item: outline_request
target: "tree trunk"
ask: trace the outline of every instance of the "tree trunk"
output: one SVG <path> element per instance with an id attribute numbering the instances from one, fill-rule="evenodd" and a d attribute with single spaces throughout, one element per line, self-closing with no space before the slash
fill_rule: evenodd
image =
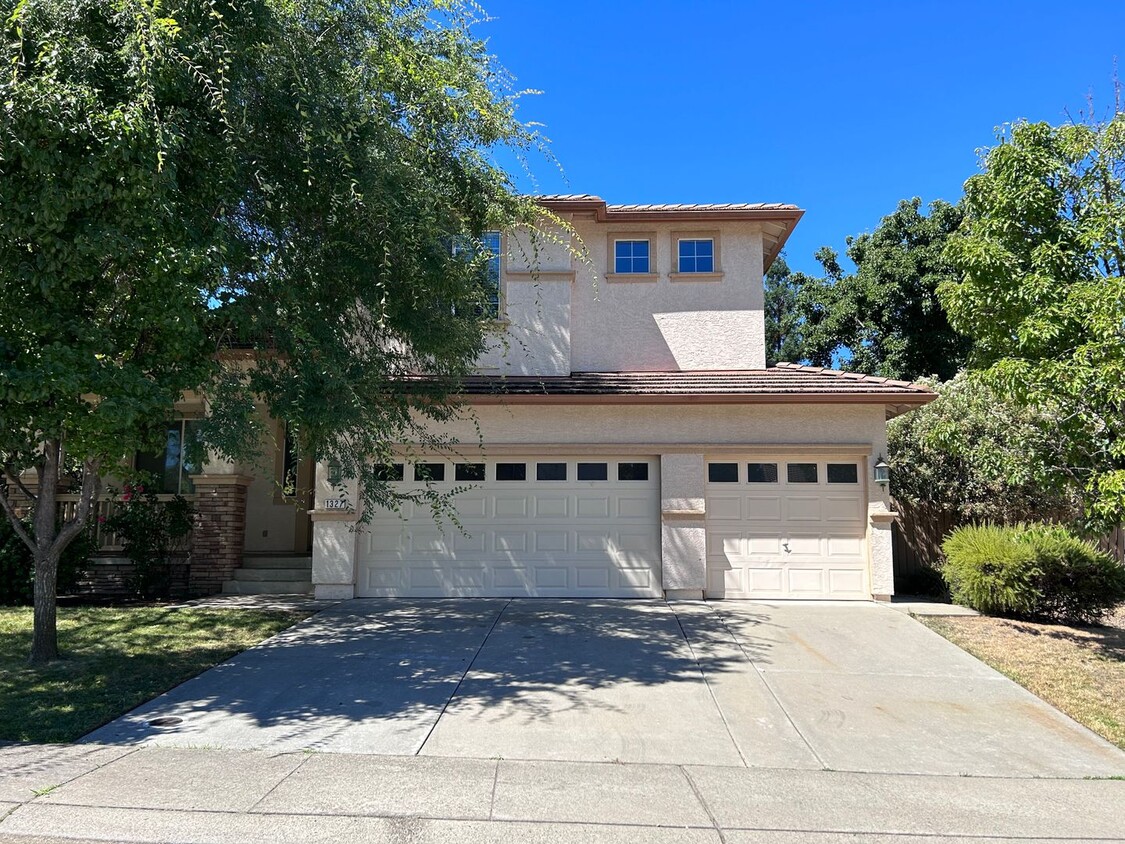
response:
<path id="1" fill-rule="evenodd" d="M 42 664 L 58 658 L 57 612 L 56 585 L 60 553 L 54 553 L 40 559 L 37 553 L 35 561 L 34 597 L 34 626 L 30 660 L 31 664 Z"/>

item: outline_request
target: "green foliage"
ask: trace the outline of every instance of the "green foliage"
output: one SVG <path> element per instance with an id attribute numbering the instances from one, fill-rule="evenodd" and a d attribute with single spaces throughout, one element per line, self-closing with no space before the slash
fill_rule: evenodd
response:
<path id="1" fill-rule="evenodd" d="M 1077 520 L 1082 510 L 1068 487 L 1068 476 L 1059 467 L 1064 455 L 1058 439 L 1058 420 L 1048 413 L 1016 403 L 993 385 L 967 372 L 949 381 L 930 385 L 939 397 L 926 406 L 892 420 L 888 426 L 888 450 L 891 467 L 891 490 L 899 500 L 936 507 L 959 514 L 963 519 L 1007 523 L 1047 519 Z"/>
<path id="2" fill-rule="evenodd" d="M 783 252 L 769 268 L 764 279 L 764 307 L 766 358 L 768 367 L 780 362 L 799 362 L 804 359 L 803 342 L 801 334 L 801 315 L 797 306 L 801 288 L 797 282 L 799 275 L 791 272 Z"/>
<path id="3" fill-rule="evenodd" d="M 947 560 L 941 572 L 949 585 L 953 600 L 985 613 L 1086 623 L 1097 622 L 1125 600 L 1125 568 L 1060 526 L 1039 524 L 1007 526 L 984 524 L 956 528 L 945 540 L 942 550 Z"/>
<path id="4" fill-rule="evenodd" d="M 831 366 L 837 359 L 843 369 L 910 381 L 920 377 L 951 378 L 963 365 L 970 345 L 966 338 L 951 327 L 935 291 L 954 277 L 952 266 L 944 256 L 945 242 L 961 221 L 961 208 L 939 200 L 930 204 L 928 215 L 921 213 L 921 199 L 902 200 L 895 211 L 882 219 L 875 231 L 847 238 L 847 256 L 858 268 L 851 275 L 843 271 L 835 251 L 825 246 L 817 254 L 826 276 L 818 278 L 798 274 L 795 282 L 801 290 L 797 305 L 802 316 L 802 355 L 816 365 Z"/>
<path id="5" fill-rule="evenodd" d="M 964 526 L 953 530 L 943 543 L 942 549 L 946 561 L 941 572 L 949 585 L 953 601 L 988 614 L 1034 615 L 1040 598 L 1036 586 L 1041 573 L 1037 566 L 1035 551 L 1031 544 L 1016 539 L 1023 529 L 989 524 Z"/>
<path id="6" fill-rule="evenodd" d="M 10 523 L 6 520 L 0 520 L 0 605 L 30 605 L 33 599 L 34 559 L 30 550 L 16 534 Z M 58 589 L 66 593 L 76 585 L 80 573 L 96 550 L 96 544 L 89 531 L 83 531 L 64 551 L 59 562 Z"/>
<path id="7" fill-rule="evenodd" d="M 169 597 L 170 585 L 170 565 L 176 555 L 184 550 L 192 530 L 195 508 L 179 494 L 167 500 L 161 500 L 142 484 L 133 486 L 125 486 L 104 526 L 121 540 L 125 556 L 135 565 L 131 586 L 142 597 L 148 599 Z"/>
<path id="8" fill-rule="evenodd" d="M 460 412 L 451 398 L 495 326 L 480 281 L 487 254 L 453 256 L 451 243 L 526 224 L 534 232 L 568 229 L 514 190 L 510 178 L 492 162 L 503 149 L 522 157 L 539 148 L 539 137 L 515 117 L 519 93 L 472 31 L 479 12 L 467 0 L 20 0 L 0 18 L 0 465 L 10 486 L 28 469 L 39 473 L 33 531 L 19 527 L 44 573 L 90 513 L 100 472 L 139 451 L 154 451 L 179 399 L 204 398 L 209 415 L 200 429 L 210 453 L 239 462 L 253 462 L 262 442 L 258 406 L 290 425 L 303 453 L 337 463 L 370 505 L 395 501 L 367 458 L 386 462 L 392 442 L 442 443 L 425 425 Z M 84 482 L 76 521 L 57 529 L 54 498 L 64 456 Z M 54 633 L 36 644 L 37 659 L 54 658 Z M 0 503 L 14 525 L 17 513 L 0 488 Z M 41 616 L 53 632 L 53 613 L 45 602 Z M 421 371 L 435 376 L 424 383 L 408 377 Z"/>
<path id="9" fill-rule="evenodd" d="M 954 326 L 975 339 L 973 365 L 986 370 L 986 376 L 1003 391 L 1055 418 L 1065 449 L 1064 467 L 1074 485 L 1083 491 L 1089 525 L 1113 525 L 1125 517 L 1125 313 L 1125 116 L 1120 107 L 1108 123 L 1090 121 L 1055 127 L 1042 123 L 1018 123 L 1010 127 L 983 159 L 982 172 L 965 182 L 965 219 L 960 232 L 949 241 L 947 255 L 959 275 L 941 286 L 940 293 Z"/>

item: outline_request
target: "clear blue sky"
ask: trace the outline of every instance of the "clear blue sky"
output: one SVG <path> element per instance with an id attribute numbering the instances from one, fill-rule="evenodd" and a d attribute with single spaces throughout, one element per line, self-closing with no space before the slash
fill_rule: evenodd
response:
<path id="1" fill-rule="evenodd" d="M 880 2 L 838 3 L 630 0 L 480 0 L 494 20 L 478 28 L 521 87 L 544 91 L 521 102 L 520 117 L 543 123 L 564 173 L 542 160 L 531 162 L 537 184 L 521 177 L 520 189 L 545 193 L 596 193 L 612 203 L 778 201 L 798 204 L 807 211 L 786 249 L 792 267 L 810 272 L 819 270 L 812 254 L 824 243 L 843 251 L 845 236 L 873 229 L 901 198 L 957 200 L 963 181 L 977 169 L 977 150 L 993 142 L 995 126 L 1021 118 L 1057 123 L 1084 108 L 1091 92 L 1102 111 L 1112 103 L 1113 60 L 1118 57 L 1125 77 L 1125 0 L 1102 2 Z"/>

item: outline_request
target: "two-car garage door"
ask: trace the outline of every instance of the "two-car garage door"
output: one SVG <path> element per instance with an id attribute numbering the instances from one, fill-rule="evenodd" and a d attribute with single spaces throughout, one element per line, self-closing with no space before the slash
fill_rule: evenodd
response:
<path id="1" fill-rule="evenodd" d="M 400 491 L 460 491 L 455 498 L 460 527 L 447 520 L 438 524 L 426 503 L 404 503 L 401 513 L 379 512 L 360 536 L 357 581 L 358 596 L 463 597 L 494 596 L 581 597 L 662 597 L 659 459 L 655 457 L 551 456 L 504 457 L 477 462 L 446 460 L 393 466 L 390 481 Z M 723 456 L 706 459 L 706 597 L 869 599 L 866 545 L 866 495 L 860 458 Z"/>
<path id="2" fill-rule="evenodd" d="M 478 462 L 448 461 L 393 466 L 391 484 L 401 491 L 464 489 L 455 498 L 462 530 L 448 520 L 438 525 L 428 505 L 405 502 L 401 513 L 378 512 L 360 538 L 357 594 L 365 597 L 388 596 L 437 597 L 520 596 L 661 597 L 659 518 L 659 460 L 641 457 L 547 456 L 543 457 L 507 457 Z"/>

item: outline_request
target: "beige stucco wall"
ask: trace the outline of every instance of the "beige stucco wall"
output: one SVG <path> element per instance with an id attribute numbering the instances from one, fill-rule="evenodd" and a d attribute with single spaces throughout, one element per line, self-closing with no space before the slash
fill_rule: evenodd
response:
<path id="1" fill-rule="evenodd" d="M 506 235 L 501 284 L 507 339 L 499 342 L 479 361 L 482 371 L 526 375 L 557 375 L 575 371 L 655 371 L 749 369 L 765 367 L 763 268 L 763 244 L 758 224 L 748 222 L 674 223 L 607 223 L 576 221 L 575 253 L 554 240 L 542 241 L 536 254 L 526 235 Z M 719 273 L 712 277 L 676 276 L 674 254 L 676 235 L 694 235 L 716 238 Z M 612 236 L 648 237 L 654 260 L 651 278 L 614 277 L 610 261 Z M 586 260 L 574 254 L 584 248 Z"/>

